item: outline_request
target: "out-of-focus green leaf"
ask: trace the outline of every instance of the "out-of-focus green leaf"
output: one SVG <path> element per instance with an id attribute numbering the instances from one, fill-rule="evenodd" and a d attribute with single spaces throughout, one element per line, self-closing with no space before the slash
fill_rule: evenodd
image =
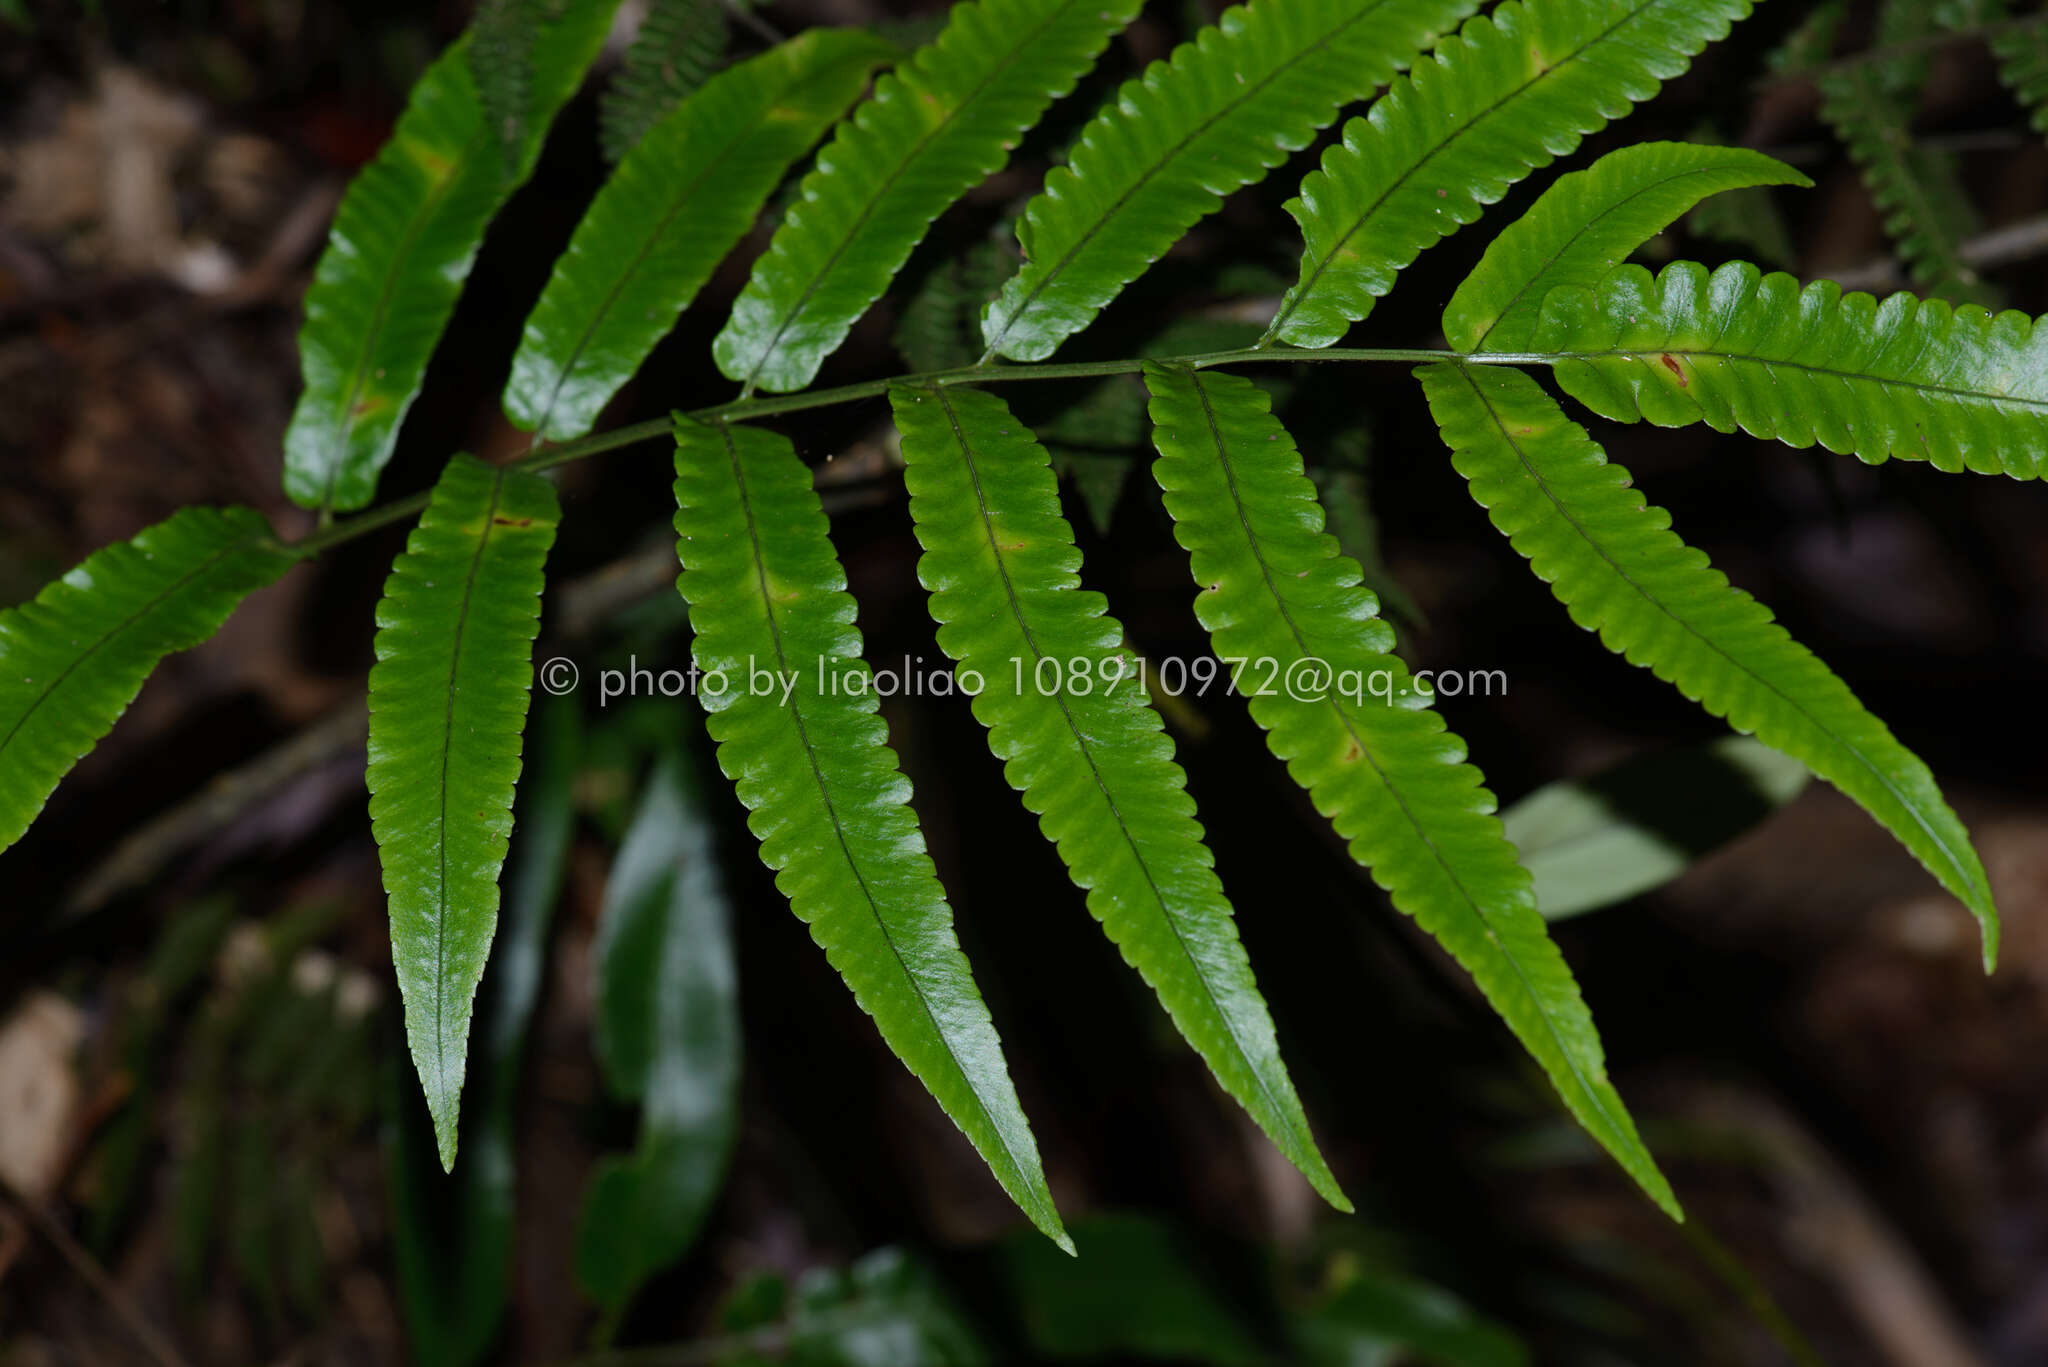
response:
<path id="1" fill-rule="evenodd" d="M 1294 1319 L 1289 1327 L 1303 1367 L 1393 1367 L 1397 1364 L 1415 1364 L 1419 1367 L 1526 1367 L 1532 1360 L 1528 1351 L 1514 1336 L 1483 1318 L 1441 1288 L 1392 1275 L 1354 1272 L 1346 1283 L 1317 1308 Z"/>
<path id="2" fill-rule="evenodd" d="M 1194 1252 L 1165 1225 L 1136 1215 L 1091 1216 L 1070 1226 L 1078 1256 L 1070 1259 L 1038 1240 L 1011 1240 L 1003 1250 L 1003 1266 L 1034 1351 L 1060 1361 L 1128 1356 L 1230 1367 L 1256 1367 L 1269 1359 L 1212 1274 L 1204 1273 Z"/>
<path id="3" fill-rule="evenodd" d="M 740 1031 L 729 913 L 715 864 L 714 841 L 684 755 L 671 752 L 658 760 L 608 882 L 596 948 L 597 1046 L 607 1085 L 619 1098 L 642 1102 L 641 1132 L 635 1154 L 602 1160 L 587 1192 L 576 1244 L 576 1276 L 585 1290 L 614 1316 L 649 1277 L 682 1256 L 694 1241 L 721 1186 L 737 1127 Z"/>
<path id="4" fill-rule="evenodd" d="M 1760 822 L 1802 790 L 1811 775 L 1804 764 L 1749 737 L 1732 736 L 1695 749 L 1643 757 L 1583 779 L 1552 783 L 1521 799 L 1501 814 L 1507 833 L 1535 881 L 1539 911 L 1549 920 L 1563 919 L 1634 897 L 1674 878 L 1693 861 Z"/>
<path id="5" fill-rule="evenodd" d="M 478 1043 L 461 1130 L 463 1160 L 451 1175 L 441 1171 L 433 1132 L 400 1069 L 398 1117 L 387 1153 L 399 1298 L 413 1361 L 421 1367 L 468 1367 L 485 1357 L 509 1302 L 515 1220 L 514 1110 L 528 1026 L 542 983 L 549 929 L 564 880 L 575 817 L 573 793 L 581 740 L 580 713 L 572 698 L 547 698 L 534 711 L 528 770 L 519 792 L 498 933 L 480 991 L 476 1015 Z"/>

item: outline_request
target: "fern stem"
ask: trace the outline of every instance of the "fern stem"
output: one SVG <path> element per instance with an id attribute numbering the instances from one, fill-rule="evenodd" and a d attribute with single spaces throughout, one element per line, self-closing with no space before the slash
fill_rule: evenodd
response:
<path id="1" fill-rule="evenodd" d="M 1139 373 L 1147 362 L 1143 357 L 1090 362 L 1016 365 L 981 365 L 906 375 L 768 398 L 747 397 L 695 410 L 682 415 L 698 421 L 743 421 L 884 397 L 892 385 L 996 384 L 1021 381 L 1077 379 Z M 1245 363 L 1302 362 L 1368 362 L 1414 364 L 1449 361 L 1465 364 L 1551 364 L 1561 357 L 1548 353 L 1494 353 L 1467 355 L 1435 348 L 1303 348 L 1265 347 L 1162 358 L 1161 363 L 1200 369 Z M 669 435 L 674 419 L 665 417 L 595 433 L 580 439 L 538 447 L 508 464 L 508 468 L 539 472 L 608 451 Z M 424 492 L 380 506 L 346 521 L 326 524 L 296 541 L 279 543 L 281 549 L 304 559 L 418 514 L 427 504 Z"/>

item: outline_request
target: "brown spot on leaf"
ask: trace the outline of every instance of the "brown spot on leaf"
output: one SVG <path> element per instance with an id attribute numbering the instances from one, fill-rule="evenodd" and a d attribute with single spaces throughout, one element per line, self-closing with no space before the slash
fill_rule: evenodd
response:
<path id="1" fill-rule="evenodd" d="M 493 525 L 519 528 L 530 527 L 533 523 L 533 519 L 529 517 L 515 518 L 499 514 L 492 517 Z"/>
<path id="2" fill-rule="evenodd" d="M 1681 388 L 1689 387 L 1689 379 L 1680 363 L 1670 353 L 1661 353 L 1660 358 L 1661 363 L 1672 372 Z"/>

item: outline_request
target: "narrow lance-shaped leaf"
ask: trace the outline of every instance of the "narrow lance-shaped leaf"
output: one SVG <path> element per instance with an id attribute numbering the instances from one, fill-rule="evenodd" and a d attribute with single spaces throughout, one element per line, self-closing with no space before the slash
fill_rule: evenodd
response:
<path id="1" fill-rule="evenodd" d="M 724 57 L 729 39 L 728 7 L 745 10 L 749 0 L 650 0 L 640 25 L 602 96 L 600 111 L 601 138 L 605 159 L 614 166 L 622 162 L 644 134 L 709 80 Z"/>
<path id="2" fill-rule="evenodd" d="M 1236 678 L 1273 751 L 1401 911 L 1414 917 L 1465 969 L 1552 1081 L 1569 1110 L 1666 1211 L 1678 1218 L 1677 1202 L 1606 1075 L 1602 1046 L 1572 974 L 1537 912 L 1529 876 L 1517 863 L 1477 769 L 1393 650 L 1393 638 L 1356 566 L 1321 529 L 1323 519 L 1297 449 L 1260 389 L 1241 377 L 1153 365 L 1146 370 L 1159 457 L 1153 469 L 1201 590 L 1195 608 L 1219 658 L 1247 662 Z"/>
<path id="3" fill-rule="evenodd" d="M 1473 11 L 1473 0 L 1257 0 L 1226 11 L 1218 22 L 1125 86 L 1084 130 L 1066 166 L 1055 168 L 1018 223 L 1026 263 L 989 307 L 982 325 L 989 352 L 1018 360 L 1041 360 L 1082 327 L 1230 193 L 1262 178 L 1334 120 L 1342 106 L 1365 97 L 1413 60 L 1417 52 Z"/>
<path id="4" fill-rule="evenodd" d="M 1698 263 L 1674 262 L 1654 278 L 1640 266 L 1622 266 L 1593 289 L 1560 288 L 1547 298 L 1534 347 L 1552 356 L 1558 383 L 1572 396 L 1609 420 L 1679 426 L 1698 422 L 1806 448 L 1815 444 L 1877 464 L 1888 458 L 1927 460 L 1939 469 L 2039 478 L 2048 446 L 2048 330 L 2024 315 L 1895 294 L 1882 301 L 1820 280 L 1802 288 L 1793 277 L 1737 261 L 1711 273 Z"/>
<path id="5" fill-rule="evenodd" d="M 1288 207 L 1303 228 L 1305 246 L 1300 280 L 1285 296 L 1267 336 L 1301 347 L 1329 346 L 1366 314 L 1420 252 L 1474 219 L 1531 170 L 1575 149 L 1583 137 L 1652 95 L 1751 9 L 1750 0 L 1507 0 L 1489 14 L 1475 18 L 1344 130 L 1343 142 L 1329 149 Z"/>
<path id="6" fill-rule="evenodd" d="M 1093 913 L 1224 1086 L 1331 1203 L 1350 1208 L 1317 1148 L 1280 1055 L 1275 1034 L 1168 739 L 1101 595 L 1080 589 L 1074 533 L 1059 511 L 1059 492 L 1048 454 L 995 395 L 958 387 L 892 389 L 913 519 L 924 553 L 919 564 L 942 649 L 953 658 L 1007 777 L 1054 844 Z"/>
<path id="7" fill-rule="evenodd" d="M 1848 794 L 1885 826 L 1981 921 L 1987 968 L 1995 959 L 1999 927 L 1986 877 L 1961 823 L 1942 799 L 1932 775 L 1820 660 L 1790 638 L 1762 604 L 1740 591 L 1670 530 L 1670 515 L 1647 504 L 1626 470 L 1611 464 L 1581 426 L 1571 422 L 1532 377 L 1516 369 L 1438 364 L 1419 370 L 1433 412 L 1475 497 L 1579 623 L 1633 663 L 1642 664 L 1736 728 L 1800 760 Z"/>
<path id="8" fill-rule="evenodd" d="M 1803 174 L 1766 155 L 1744 149 L 1672 143 L 1643 143 L 1609 153 L 1590 168 L 1559 177 L 1522 217 L 1495 238 L 1472 273 L 1460 285 L 1443 313 L 1445 337 L 1460 351 L 1514 352 L 1527 348 L 1535 335 L 1544 298 L 1558 286 L 1593 287 L 1628 256 L 1709 195 L 1741 187 L 1812 184 Z"/>
<path id="9" fill-rule="evenodd" d="M 713 347 L 721 372 L 749 387 L 780 391 L 803 388 L 882 293 L 941 211 L 1003 166 L 1016 142 L 1094 61 L 1114 34 L 1135 17 L 1141 0 L 976 0 L 956 5 L 942 34 L 878 83 L 874 95 L 841 124 L 755 269 Z"/>
<path id="10" fill-rule="evenodd" d="M 647 1279 L 682 1256 L 694 1241 L 719 1191 L 737 1128 L 741 1045 L 736 970 L 726 900 L 715 868 L 712 830 L 701 808 L 685 756 L 674 746 L 658 760 L 607 883 L 596 947 L 596 1043 L 607 1086 L 619 1098 L 643 1103 L 639 1139 L 633 1155 L 602 1159 L 588 1189 L 576 1234 L 577 1281 L 615 1317 Z"/>
<path id="11" fill-rule="evenodd" d="M 278 579 L 296 558 L 276 543 L 265 520 L 252 509 L 187 508 L 126 542 L 102 548 L 29 601 L 0 613 L 0 850 L 12 845 L 27 830 L 62 777 L 111 729 L 162 657 L 197 645 L 213 635 L 246 595 Z"/>
<path id="12" fill-rule="evenodd" d="M 540 994 L 549 935 L 566 870 L 575 820 L 573 787 L 581 754 L 580 712 L 573 696 L 542 698 L 529 725 L 531 760 L 519 786 L 514 833 L 505 872 L 502 919 L 477 1002 L 478 1061 L 469 1078 L 470 1105 L 461 1126 L 463 1162 L 452 1175 L 441 1174 L 430 1119 L 419 1112 L 409 1077 L 398 1076 L 392 1089 L 402 1110 L 390 1141 L 387 1184 L 396 1232 L 392 1245 L 409 1352 L 420 1367 L 470 1367 L 484 1359 L 496 1338 L 511 1296 L 516 1214 L 515 1108 L 529 1022 Z"/>
<path id="13" fill-rule="evenodd" d="M 779 887 L 889 1044 L 972 1142 L 1012 1198 L 1047 1236 L 1068 1246 L 994 1028 L 953 930 L 951 914 L 908 801 L 911 792 L 890 751 L 849 594 L 809 474 L 787 440 L 767 431 L 678 420 L 676 462 L 681 595 L 689 604 L 700 690 L 723 772 L 733 780 Z"/>
<path id="14" fill-rule="evenodd" d="M 473 999 L 487 960 L 498 917 L 498 876 L 508 848 L 545 562 L 560 514 L 555 493 L 545 478 L 458 455 L 449 463 L 387 581 L 377 612 L 376 665 L 371 672 L 368 780 L 371 816 L 389 902 L 392 949 L 412 1055 L 424 1088 L 444 1166 L 452 1169 Z"/>
<path id="15" fill-rule="evenodd" d="M 340 510 L 362 508 L 374 498 L 378 476 L 391 457 L 403 417 L 420 389 L 427 363 L 453 310 L 489 221 L 533 169 L 552 117 L 573 92 L 604 41 L 617 0 L 572 3 L 546 28 L 536 48 L 528 116 L 521 131 L 518 155 L 508 160 L 489 122 L 467 60 L 467 38 L 450 47 L 421 77 L 390 140 L 345 195 L 305 302 L 305 321 L 299 339 L 305 386 L 285 436 L 285 490 L 301 506 Z"/>
<path id="16" fill-rule="evenodd" d="M 579 225 L 525 326 L 505 394 L 505 410 L 517 425 L 553 440 L 587 434 L 600 411 L 669 330 L 719 262 L 751 228 L 765 200 L 788 169 L 861 92 L 870 71 L 894 53 L 889 43 L 856 29 L 815 29 L 720 74 L 647 132 L 602 189 Z"/>

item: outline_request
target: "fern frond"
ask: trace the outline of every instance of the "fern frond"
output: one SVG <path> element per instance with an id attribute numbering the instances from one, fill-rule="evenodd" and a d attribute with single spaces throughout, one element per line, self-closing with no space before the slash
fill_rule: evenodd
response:
<path id="1" fill-rule="evenodd" d="M 1222 1084 L 1333 1206 L 1351 1208 L 1318 1150 L 1279 1052 L 1277 1040 L 1167 737 L 1101 595 L 1080 589 L 1079 560 L 1047 453 L 996 396 L 964 387 L 892 388 L 912 517 L 922 547 L 919 578 L 929 590 L 939 646 L 957 662 L 962 683 L 978 679 L 972 710 L 989 732 L 990 748 L 1086 896 L 1089 908 Z"/>
<path id="2" fill-rule="evenodd" d="M 1997 59 L 1999 77 L 2028 113 L 2030 124 L 2036 132 L 2048 134 L 2048 15 L 2032 23 L 2003 30 L 1990 38 L 1989 45 Z"/>
<path id="3" fill-rule="evenodd" d="M 1543 301 L 1553 287 L 1597 285 L 1615 266 L 1703 199 L 1729 189 L 1769 185 L 1812 185 L 1807 177 L 1771 157 L 1745 149 L 1646 142 L 1617 150 L 1587 169 L 1559 177 L 1526 213 L 1491 242 L 1476 269 L 1459 285 L 1443 315 L 1444 334 L 1456 350 L 1512 352 L 1527 349 L 1537 329 Z"/>
<path id="4" fill-rule="evenodd" d="M 551 440 L 588 433 L 603 407 L 646 359 L 721 260 L 748 231 L 783 174 L 864 89 L 870 71 L 895 53 L 888 43 L 857 29 L 815 29 L 718 75 L 647 133 L 607 182 L 581 221 L 525 326 L 505 394 L 505 410 L 517 425 Z"/>
<path id="5" fill-rule="evenodd" d="M 1961 257 L 1960 244 L 1977 229 L 1976 217 L 1951 157 L 1916 145 L 1911 132 L 1914 101 L 1888 88 L 1877 64 L 1856 64 L 1821 76 L 1822 116 L 1845 143 L 1881 213 L 1887 231 L 1915 282 L 1927 290 L 1967 301 L 1988 302 L 1989 292 L 1979 273 Z"/>
<path id="6" fill-rule="evenodd" d="M 1425 249 L 1474 219 L 1528 173 L 1577 148 L 1582 138 L 1652 95 L 1751 10 L 1751 0 L 1507 0 L 1489 14 L 1474 18 L 1344 130 L 1342 143 L 1329 149 L 1289 206 L 1306 239 L 1300 279 L 1285 296 L 1267 336 L 1302 347 L 1331 346 L 1391 288 L 1397 274 Z"/>
<path id="7" fill-rule="evenodd" d="M 187 508 L 125 542 L 102 548 L 27 602 L 0 613 L 0 851 L 10 847 L 28 829 L 63 776 L 111 729 L 161 659 L 211 638 L 245 596 L 279 578 L 297 560 L 274 541 L 268 523 L 251 508 Z"/>
<path id="8" fill-rule="evenodd" d="M 730 912 L 716 871 L 712 834 L 681 752 L 659 759 L 608 878 L 596 945 L 596 1047 L 608 1089 L 618 1098 L 643 1104 L 635 1153 L 602 1160 L 590 1180 L 576 1235 L 576 1279 L 600 1306 L 617 1315 L 647 1279 L 682 1256 L 694 1242 L 723 1180 L 737 1128 L 741 1041 Z"/>
<path id="9" fill-rule="evenodd" d="M 1152 365 L 1146 371 L 1159 454 L 1154 471 L 1201 590 L 1195 607 L 1219 658 L 1260 662 L 1238 678 L 1269 745 L 1400 909 L 1441 942 L 1545 1070 L 1571 1112 L 1664 1209 L 1678 1218 L 1675 1199 L 1606 1076 L 1600 1041 L 1572 974 L 1537 913 L 1529 876 L 1520 866 L 1465 750 L 1392 651 L 1393 640 L 1355 566 L 1321 530 L 1323 518 L 1292 439 L 1272 416 L 1266 394 L 1241 377 Z"/>
<path id="10" fill-rule="evenodd" d="M 516 166 L 529 113 L 538 46 L 554 0 L 479 0 L 469 28 L 468 59 L 489 134 L 497 138 L 507 167 Z"/>
<path id="11" fill-rule="evenodd" d="M 600 103 L 601 142 L 606 161 L 615 166 L 622 162 L 645 133 L 711 79 L 724 57 L 729 40 L 728 6 L 746 8 L 749 0 L 652 0 Z"/>
<path id="12" fill-rule="evenodd" d="M 725 376 L 771 392 L 803 388 L 887 286 L 941 211 L 1003 166 L 1016 142 L 1068 90 L 1140 7 L 1140 0 L 977 0 L 956 5 L 941 36 L 876 85 L 875 95 L 841 125 L 761 259 L 714 344 L 714 356 Z"/>
<path id="13" fill-rule="evenodd" d="M 775 881 L 893 1050 L 973 1143 L 1009 1194 L 1040 1229 L 1070 1251 L 995 1032 L 952 928 L 951 914 L 908 801 L 909 788 L 889 747 L 845 583 L 810 476 L 786 438 L 761 430 L 677 419 L 676 489 L 681 593 L 689 605 L 703 700 L 723 771 L 734 781 Z"/>
<path id="14" fill-rule="evenodd" d="M 467 59 L 468 38 L 453 45 L 421 77 L 389 142 L 349 186 L 305 299 L 305 320 L 299 338 L 304 387 L 285 437 L 284 490 L 300 506 L 346 511 L 371 502 L 379 475 L 391 457 L 403 417 L 420 389 L 427 363 L 453 310 L 489 221 L 533 169 L 549 125 L 602 45 L 617 0 L 583 0 L 549 25 L 535 49 L 529 108 L 518 154 L 508 161 L 488 120 Z"/>
<path id="15" fill-rule="evenodd" d="M 393 959 L 404 1004 L 408 1039 L 433 1120 L 444 1167 L 452 1168 L 474 993 L 487 963 L 499 906 L 498 876 L 508 847 L 545 562 L 560 514 L 552 485 L 539 476 L 492 466 L 460 454 L 449 463 L 388 578 L 377 612 L 376 663 L 370 674 L 368 783 L 371 815 L 389 905 Z"/>
<path id="16" fill-rule="evenodd" d="M 1654 278 L 1640 266 L 1621 266 L 1594 289 L 1564 288 L 1551 292 L 1534 345 L 1552 356 L 1559 385 L 1590 409 L 1610 420 L 1678 426 L 1699 422 L 1804 448 L 1815 444 L 1877 464 L 1888 458 L 1929 460 L 1937 469 L 2035 478 L 2048 471 L 2048 331 L 2024 315 L 1895 294 L 1882 301 L 1818 280 L 1802 289 L 1793 277 L 1737 261 L 1711 273 L 1697 263 L 1673 262 Z"/>
<path id="17" fill-rule="evenodd" d="M 982 331 L 990 352 L 1018 360 L 1041 360 L 1082 327 L 1230 193 L 1263 177 L 1330 123 L 1344 105 L 1370 94 L 1474 8 L 1473 0 L 1257 0 L 1235 8 L 1124 87 L 1083 132 L 1066 166 L 1055 168 L 1018 222 L 1026 263 L 988 308 Z"/>
<path id="18" fill-rule="evenodd" d="M 1930 773 L 1823 663 L 1791 638 L 1762 604 L 1738 589 L 1670 531 L 1670 515 L 1647 504 L 1626 470 L 1611 464 L 1581 426 L 1571 422 L 1532 377 L 1517 369 L 1437 363 L 1419 370 L 1430 405 L 1473 495 L 1579 623 L 1632 663 L 1643 665 L 1731 725 L 1798 759 L 1869 811 L 1978 917 L 1987 968 L 1995 961 L 1999 925 L 1983 870 L 1962 825 L 1943 800 Z"/>

